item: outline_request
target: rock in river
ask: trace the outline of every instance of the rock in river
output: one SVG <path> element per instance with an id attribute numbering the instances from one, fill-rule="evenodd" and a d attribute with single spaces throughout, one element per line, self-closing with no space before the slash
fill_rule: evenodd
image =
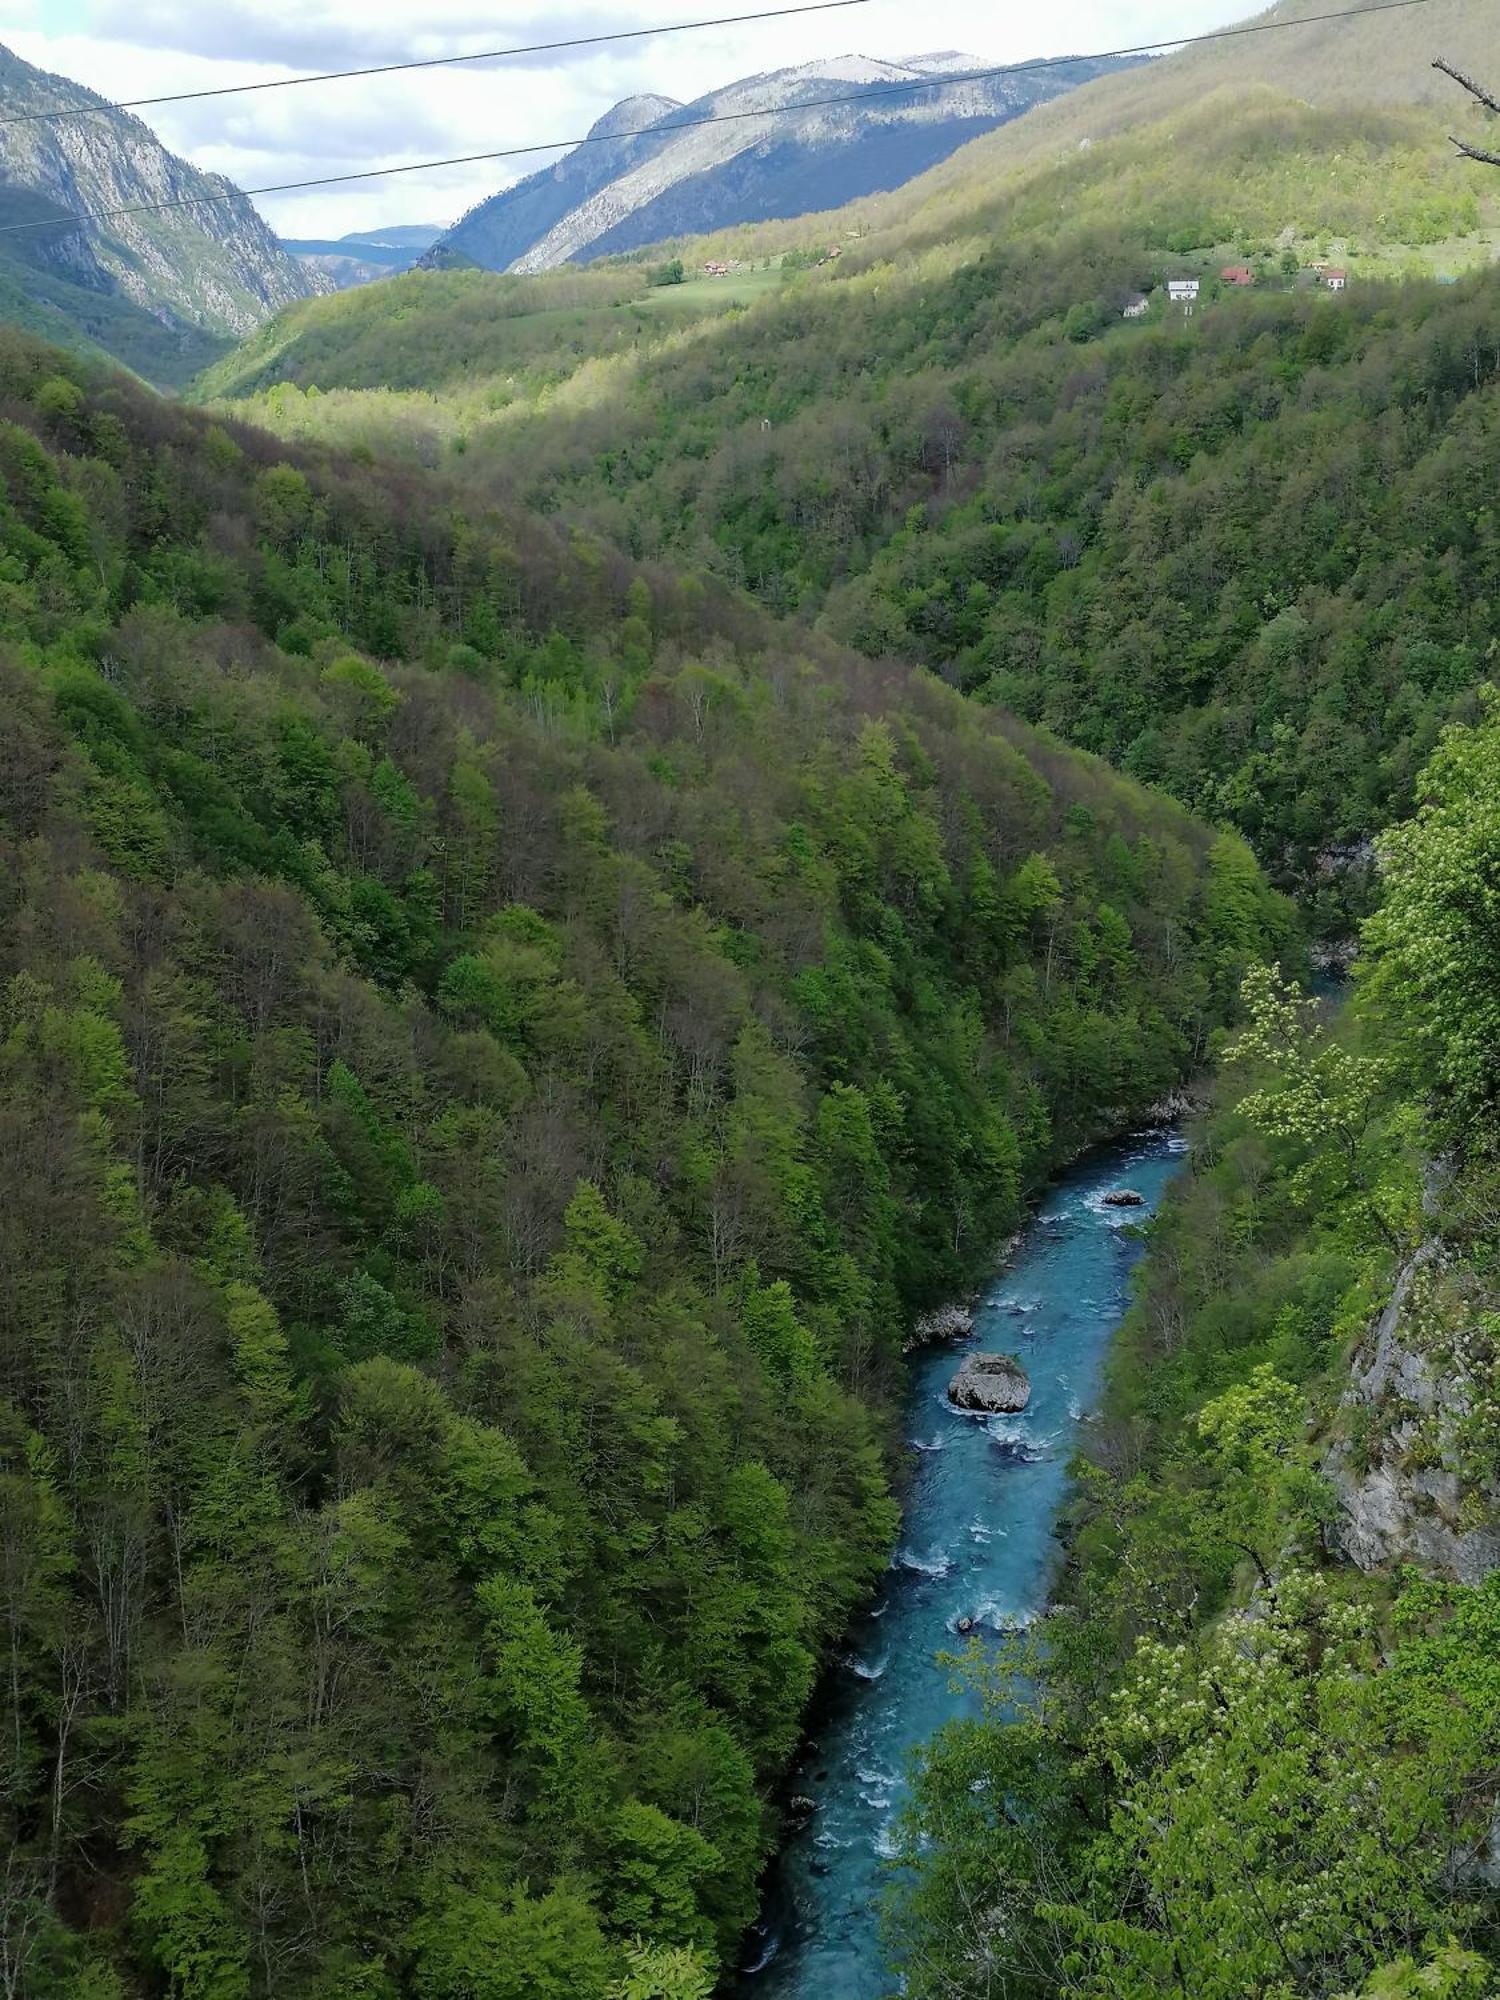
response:
<path id="1" fill-rule="evenodd" d="M 1114 1207 L 1132 1207 L 1144 1205 L 1144 1197 L 1139 1193 L 1129 1188 L 1118 1188 L 1105 1193 L 1102 1198 L 1104 1205 Z"/>
<path id="2" fill-rule="evenodd" d="M 948 1386 L 948 1397 L 956 1406 L 968 1410 L 1014 1413 L 1025 1409 L 1030 1397 L 1030 1382 L 1015 1356 L 996 1353 L 970 1354 Z"/>
<path id="3" fill-rule="evenodd" d="M 967 1338 L 973 1331 L 974 1319 L 972 1309 L 963 1303 L 953 1303 L 924 1314 L 917 1319 L 912 1330 L 912 1345 Z"/>

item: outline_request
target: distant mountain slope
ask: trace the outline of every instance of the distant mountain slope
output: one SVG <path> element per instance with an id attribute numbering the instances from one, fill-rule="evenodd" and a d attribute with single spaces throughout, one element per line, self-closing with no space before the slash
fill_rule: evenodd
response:
<path id="1" fill-rule="evenodd" d="M 1423 0 L 1423 4 L 1393 10 L 1378 0 L 1344 0 L 1340 10 L 1326 0 L 1281 0 L 1241 26 L 1303 23 L 1290 31 L 1240 33 L 1184 49 L 1166 58 L 1097 80 L 979 142 L 894 199 L 887 214 L 930 202 L 950 188 L 971 197 L 987 178 L 1002 169 L 1067 157 L 1084 144 L 1137 130 L 1179 111 L 1191 111 L 1216 91 L 1275 90 L 1314 106 L 1413 107 L 1441 113 L 1455 131 L 1479 116 L 1451 81 L 1431 68 L 1439 54 L 1491 77 L 1500 63 L 1500 18 L 1492 0 Z"/>
<path id="2" fill-rule="evenodd" d="M 508 269 L 612 180 L 657 151 L 669 140 L 667 132 L 641 137 L 616 137 L 618 133 L 639 131 L 682 109 L 673 99 L 657 96 L 638 96 L 621 101 L 589 130 L 589 141 L 553 164 L 476 206 L 420 260 L 426 268 L 473 264 L 492 270 Z"/>
<path id="3" fill-rule="evenodd" d="M 978 59 L 948 52 L 891 63 L 853 55 L 743 79 L 684 106 L 656 97 L 625 100 L 594 127 L 587 144 L 471 211 L 423 260 L 428 266 L 467 261 L 490 269 L 543 270 L 570 260 L 631 250 L 667 237 L 804 213 L 898 186 L 944 159 L 967 141 L 1098 75 L 1107 65 L 1087 60 L 1018 76 L 965 80 L 963 73 L 983 66 Z M 939 90 L 928 87 L 927 78 L 950 71 L 956 80 Z M 856 95 L 856 102 L 801 108 L 844 93 Z"/>
<path id="4" fill-rule="evenodd" d="M 0 236 L 0 321 L 80 352 L 112 360 L 164 386 L 179 387 L 224 354 L 232 344 L 232 337 L 182 323 L 167 324 L 117 289 L 84 283 L 58 269 L 47 257 L 47 230 L 27 227 Z M 66 212 L 36 191 L 0 185 L 0 225 L 66 222 Z"/>
<path id="5" fill-rule="evenodd" d="M 400 225 L 370 231 L 352 232 L 335 239 L 281 239 L 282 247 L 294 255 L 305 267 L 324 276 L 336 289 L 349 289 L 410 268 L 445 233 L 443 225 Z"/>
<path id="6" fill-rule="evenodd" d="M 226 337 L 247 334 L 271 313 L 328 285 L 282 247 L 248 200 L 219 176 L 205 174 L 167 151 L 143 122 L 123 114 L 24 119 L 24 114 L 61 108 L 88 114 L 106 101 L 66 78 L 47 74 L 0 47 L 0 114 L 19 121 L 0 125 L 0 205 L 9 220 L 42 224 L 0 236 L 0 292 L 6 296 L 5 314 L 73 344 L 100 348 L 157 380 L 175 381 L 205 363 Z M 80 229 L 67 219 L 74 214 L 161 203 L 185 204 L 128 214 Z"/>

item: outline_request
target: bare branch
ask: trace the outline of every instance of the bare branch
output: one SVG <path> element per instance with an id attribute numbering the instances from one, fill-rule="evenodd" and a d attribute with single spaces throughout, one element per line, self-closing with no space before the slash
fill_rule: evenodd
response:
<path id="1" fill-rule="evenodd" d="M 1480 103 L 1493 113 L 1500 115 L 1500 100 L 1471 77 L 1444 58 L 1439 57 L 1433 61 L 1432 67 L 1449 76 Z M 1489 158 L 1487 154 L 1478 157 Z"/>
<path id="2" fill-rule="evenodd" d="M 1471 160 L 1484 164 L 1500 167 L 1500 154 L 1483 150 L 1472 146 L 1451 134 L 1451 141 L 1455 146 L 1459 154 Z"/>

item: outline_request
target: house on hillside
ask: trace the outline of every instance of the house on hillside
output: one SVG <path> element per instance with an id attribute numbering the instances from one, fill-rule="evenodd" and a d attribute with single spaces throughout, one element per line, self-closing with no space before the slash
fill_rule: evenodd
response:
<path id="1" fill-rule="evenodd" d="M 1145 316 L 1149 309 L 1149 300 L 1146 295 L 1134 294 L 1127 298 L 1122 308 L 1122 317 L 1128 319 L 1137 319 Z"/>
<path id="2" fill-rule="evenodd" d="M 1329 267 L 1324 275 L 1324 281 L 1329 291 L 1340 292 L 1346 288 L 1347 274 L 1343 268 Z"/>
<path id="3" fill-rule="evenodd" d="M 704 264 L 703 268 L 705 276 L 714 277 L 728 276 L 730 269 L 729 263 L 721 261 L 709 261 Z"/>
<path id="4" fill-rule="evenodd" d="M 1227 266 L 1222 269 L 1220 275 L 1222 281 L 1231 285 L 1245 287 L 1252 285 L 1254 281 L 1253 273 L 1248 267 L 1241 264 Z"/>

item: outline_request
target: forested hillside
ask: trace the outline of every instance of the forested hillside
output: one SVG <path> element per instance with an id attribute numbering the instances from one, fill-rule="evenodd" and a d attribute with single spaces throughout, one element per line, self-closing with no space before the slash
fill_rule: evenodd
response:
<path id="1" fill-rule="evenodd" d="M 278 430 L 451 459 L 475 494 L 498 492 L 585 524 L 640 556 L 685 560 L 872 654 L 920 659 L 954 683 L 1044 724 L 1244 831 L 1285 883 L 1326 899 L 1325 926 L 1346 929 L 1368 838 L 1409 803 L 1413 775 L 1484 668 L 1494 561 L 1489 516 L 1473 504 L 1495 403 L 1494 279 L 1437 282 L 1487 254 L 1496 190 L 1451 158 L 1431 110 L 1298 104 L 1265 89 L 1207 98 L 1062 159 L 1036 158 L 993 181 L 946 182 L 818 270 L 792 274 L 745 310 L 677 326 L 603 294 L 548 341 L 547 300 L 508 297 L 488 319 L 480 292 L 429 293 L 412 279 L 379 294 L 294 315 L 210 378 L 211 388 L 264 390 L 249 407 Z M 1205 296 L 1191 320 L 1167 312 L 1160 286 L 1178 271 L 1202 276 Z M 1352 273 L 1350 292 L 1329 296 L 1311 266 L 1336 255 Z M 1219 282 L 1229 257 L 1255 274 L 1248 293 Z M 1145 319 L 1123 322 L 1122 303 L 1150 290 Z"/>
<path id="2" fill-rule="evenodd" d="M 983 1264 L 1047 1165 L 1168 1086 L 1203 1049 L 1250 958 L 1282 948 L 1286 916 L 1238 841 L 922 675 L 788 637 L 734 597 L 631 567 L 591 540 L 454 498 L 422 475 L 283 450 L 263 434 L 213 424 L 11 335 L 0 348 L 5 754 L 0 764 L 0 1532 L 8 1606 L 3 1981 L 30 1996 L 415 1996 L 431 2000 L 700 1996 L 748 1916 L 773 1824 L 763 1802 L 792 1744 L 819 1659 L 888 1555 L 887 1400 L 912 1314 Z"/>
<path id="3" fill-rule="evenodd" d="M 42 2000 L 707 2000 L 747 1928 L 813 1684 L 887 1565 L 899 1521 L 902 1355 L 919 1315 L 971 1287 L 1052 1170 L 1198 1073 L 1208 1094 L 1189 1167 L 1151 1235 L 1074 1497 L 1054 1612 L 965 1662 L 983 1706 L 929 1746 L 892 1874 L 890 1954 L 911 2000 L 1488 2000 L 1500 1975 L 1500 1011 L 1500 696 L 1495 693 L 1498 174 L 1455 162 L 1445 135 L 1478 116 L 1429 56 L 1483 65 L 1493 21 L 1473 0 L 1434 0 L 1358 25 L 1227 41 L 1071 92 L 891 197 L 540 278 L 428 271 L 292 308 L 205 376 L 185 409 L 13 332 L 0 339 L 0 1526 L 7 1678 L 0 1990 Z M 1271 877 L 1327 940 L 1361 939 L 1349 1003 L 1303 995 L 1297 924 Z M 1162 297 L 1180 274 L 1203 280 L 1190 317 Z"/>
<path id="4" fill-rule="evenodd" d="M 920 658 L 953 682 L 1042 722 L 1248 833 L 1267 862 L 1307 887 L 1333 853 L 1366 840 L 1409 802 L 1411 781 L 1442 723 L 1482 672 L 1497 574 L 1492 523 L 1474 504 L 1496 409 L 1495 283 L 1368 289 L 1347 300 L 1294 291 L 1220 301 L 1188 322 L 1123 327 L 1105 303 L 1129 290 L 1132 266 L 1101 240 L 1075 264 L 1075 304 L 1054 319 L 1063 298 L 1041 253 L 993 252 L 924 300 L 895 302 L 863 336 L 879 364 L 857 367 L 836 326 L 836 289 L 807 305 L 797 341 L 789 318 L 747 315 L 732 342 L 699 341 L 666 357 L 640 430 L 610 431 L 607 406 L 559 426 L 545 418 L 495 432 L 491 463 L 537 499 L 551 490 L 629 546 L 681 548 L 872 653 Z M 830 343 L 848 359 L 837 397 L 813 390 L 830 372 Z"/>
<path id="5" fill-rule="evenodd" d="M 1155 1233 L 1142 1296 L 1117 1350 L 1106 1417 L 1082 1468 L 1070 1563 L 1041 1647 L 971 1668 L 990 1698 L 988 1719 L 950 1727 L 927 1755 L 892 1923 L 893 1948 L 916 2000 L 1063 1994 L 1074 2000 L 1131 2000 L 1174 1990 L 1205 1996 L 1491 1996 L 1500 1964 L 1500 1413 L 1497 1336 L 1495 944 L 1487 908 L 1500 855 L 1500 698 L 1488 689 L 1481 718 L 1449 734 L 1421 781 L 1422 811 L 1383 843 L 1385 904 L 1368 924 L 1357 997 L 1335 1022 L 1263 969 L 1246 986 L 1249 1026 L 1234 1044 L 1186 1181 Z M 1022 1669 L 1041 1687 L 1020 1721 L 1007 1700 Z"/>

